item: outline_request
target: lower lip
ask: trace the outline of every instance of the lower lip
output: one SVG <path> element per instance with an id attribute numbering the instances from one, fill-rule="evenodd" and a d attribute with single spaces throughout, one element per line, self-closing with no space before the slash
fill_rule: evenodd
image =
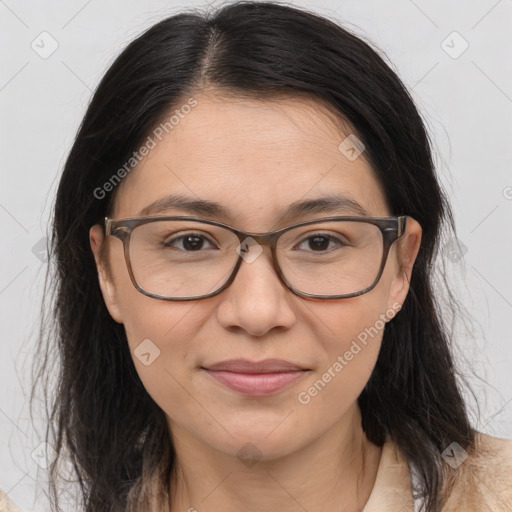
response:
<path id="1" fill-rule="evenodd" d="M 204 370 L 210 375 L 228 388 L 248 396 L 265 396 L 274 394 L 286 388 L 305 374 L 305 371 L 296 371 L 272 373 L 258 374 L 238 373 L 227 371 Z"/>

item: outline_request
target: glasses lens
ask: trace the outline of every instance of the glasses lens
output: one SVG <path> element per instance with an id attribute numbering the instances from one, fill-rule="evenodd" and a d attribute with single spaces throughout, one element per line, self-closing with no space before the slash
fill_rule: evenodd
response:
<path id="1" fill-rule="evenodd" d="M 383 240 L 380 228 L 367 222 L 351 221 L 329 221 L 298 227 L 283 233 L 278 242 L 277 253 L 280 267 L 285 278 L 292 287 L 304 293 L 319 295 L 344 295 L 358 292 L 372 285 L 378 275 L 383 255 Z"/>
<path id="2" fill-rule="evenodd" d="M 168 298 L 182 298 L 206 295 L 219 289 L 228 279 L 238 259 L 237 248 L 239 244 L 238 237 L 229 230 L 216 226 L 194 221 L 182 220 L 160 220 L 137 226 L 132 232 L 130 242 L 129 254 L 133 274 L 138 286 L 147 292 Z"/>

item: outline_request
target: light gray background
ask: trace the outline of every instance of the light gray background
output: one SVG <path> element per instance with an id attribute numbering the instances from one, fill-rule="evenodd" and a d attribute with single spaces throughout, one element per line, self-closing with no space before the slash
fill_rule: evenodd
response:
<path id="1" fill-rule="evenodd" d="M 510 53 L 512 46 L 512 1 L 378 0 L 291 1 L 339 21 L 381 47 L 412 94 L 427 124 L 436 148 L 436 163 L 455 210 L 459 239 L 465 248 L 463 257 L 449 259 L 447 268 L 472 321 L 473 336 L 469 336 L 462 323 L 457 324 L 456 350 L 463 369 L 467 358 L 481 380 L 468 374 L 480 401 L 481 417 L 474 420 L 479 429 L 495 436 L 512 438 L 512 341 L 509 328 L 512 315 L 512 136 L 512 75 Z M 201 2 L 145 1 L 78 1 L 48 0 L 43 3 L 15 0 L 0 0 L 0 106 L 1 110 L 0 143 L 1 156 L 0 219 L 2 238 L 0 253 L 0 355 L 0 486 L 25 510 L 44 510 L 44 504 L 35 505 L 37 465 L 31 455 L 42 439 L 30 426 L 26 398 L 30 381 L 30 360 L 37 326 L 42 281 L 46 263 L 32 251 L 45 234 L 49 211 L 62 167 L 91 94 L 110 62 L 131 39 L 155 22 L 186 7 L 207 5 Z M 46 30 L 58 44 L 57 50 L 45 60 L 31 47 L 32 42 L 42 52 L 51 48 L 51 38 L 39 35 Z"/>

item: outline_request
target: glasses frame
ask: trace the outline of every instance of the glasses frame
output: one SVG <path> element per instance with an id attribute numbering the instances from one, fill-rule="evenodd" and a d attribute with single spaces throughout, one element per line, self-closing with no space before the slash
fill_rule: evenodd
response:
<path id="1" fill-rule="evenodd" d="M 301 297 L 327 300 L 354 297 L 364 294 L 372 290 L 380 280 L 387 260 L 390 248 L 405 232 L 407 215 L 390 217 L 338 216 L 303 221 L 274 231 L 263 233 L 254 233 L 243 231 L 217 221 L 190 216 L 154 216 L 136 217 L 121 219 L 111 219 L 105 216 L 105 237 L 113 236 L 123 241 L 124 256 L 130 278 L 136 289 L 141 293 L 152 298 L 170 301 L 187 301 L 205 299 L 219 294 L 232 284 L 243 260 L 243 256 L 239 254 L 238 259 L 227 281 L 218 289 L 213 292 L 203 295 L 188 297 L 167 297 L 151 293 L 140 287 L 136 281 L 133 273 L 129 253 L 129 248 L 132 231 L 138 226 L 156 221 L 171 220 L 188 220 L 225 228 L 237 236 L 241 244 L 249 237 L 253 238 L 259 245 L 270 247 L 274 267 L 278 276 L 290 291 Z M 345 221 L 364 222 L 377 226 L 382 233 L 383 247 L 382 258 L 378 273 L 372 284 L 362 290 L 348 294 L 332 295 L 320 295 L 306 293 L 296 289 L 286 280 L 280 267 L 276 252 L 278 239 L 284 233 L 295 228 L 328 221 Z"/>

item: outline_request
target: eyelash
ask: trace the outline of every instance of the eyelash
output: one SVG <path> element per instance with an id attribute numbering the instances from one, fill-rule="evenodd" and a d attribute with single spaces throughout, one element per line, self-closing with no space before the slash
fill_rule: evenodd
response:
<path id="1" fill-rule="evenodd" d="M 213 245 L 213 242 L 207 237 L 199 233 L 194 233 L 192 232 L 175 237 L 168 241 L 162 243 L 163 247 L 171 248 L 173 243 L 175 243 L 178 241 L 184 241 L 188 237 L 196 237 Z M 325 233 L 318 232 L 316 233 L 308 234 L 308 236 L 302 239 L 295 247 L 299 246 L 308 241 L 317 237 L 321 237 L 325 238 L 330 242 L 335 242 L 339 246 L 344 246 L 348 245 L 336 237 Z M 177 249 L 185 251 L 185 250 L 186 249 L 179 248 Z M 325 250 L 332 250 L 332 246 L 331 248 Z M 320 251 L 311 251 L 314 252 L 322 252 Z M 193 251 L 186 251 L 187 252 L 195 252 Z"/>

